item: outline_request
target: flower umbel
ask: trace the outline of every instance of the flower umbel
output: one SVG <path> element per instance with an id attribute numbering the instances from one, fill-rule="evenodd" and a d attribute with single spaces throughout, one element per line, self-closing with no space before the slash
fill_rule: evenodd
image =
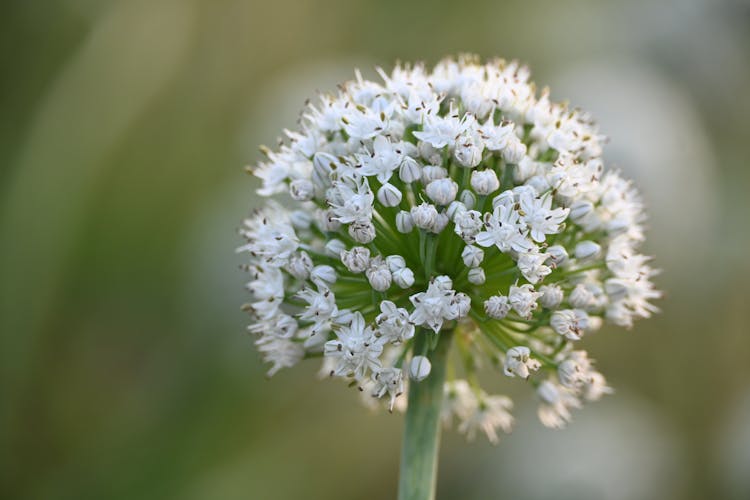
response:
<path id="1" fill-rule="evenodd" d="M 512 402 L 506 397 L 483 392 L 476 370 L 484 356 L 509 377 L 533 385 L 540 400 L 539 417 L 545 426 L 560 428 L 572 419 L 571 410 L 612 391 L 579 344 L 605 321 L 626 327 L 656 311 L 651 302 L 661 296 L 650 281 L 656 272 L 638 249 L 643 241 L 644 208 L 636 189 L 616 171 L 605 170 L 601 157 L 603 140 L 589 114 L 550 101 L 547 88 L 538 95 L 525 66 L 497 59 L 484 64 L 470 56 L 443 60 L 431 71 L 422 65 L 398 65 L 390 74 L 380 71 L 383 83 L 364 80 L 359 73 L 335 94 L 325 94 L 303 112 L 298 131 L 286 131 L 287 138 L 275 152 L 262 147 L 266 159 L 250 170 L 262 181 L 258 195 L 275 198 L 244 221 L 240 234 L 248 241 L 237 250 L 248 254 L 250 327 L 271 375 L 306 358 L 323 357 L 325 374 L 346 380 L 391 410 L 403 408 L 407 384 L 424 384 L 431 376 L 431 356 L 440 336 L 456 331 L 453 347 L 459 366 L 445 385 L 444 422 L 452 422 L 471 439 L 478 430 L 496 443 L 498 430 L 510 431 Z"/>

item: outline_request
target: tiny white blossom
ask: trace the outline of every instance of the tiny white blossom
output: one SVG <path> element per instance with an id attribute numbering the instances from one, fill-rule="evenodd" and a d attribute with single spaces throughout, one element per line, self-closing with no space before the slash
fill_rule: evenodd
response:
<path id="1" fill-rule="evenodd" d="M 372 373 L 372 379 L 375 384 L 372 394 L 373 397 L 380 398 L 388 393 L 390 397 L 388 408 L 392 413 L 396 399 L 403 393 L 403 375 L 401 370 L 397 368 L 385 368 Z"/>
<path id="2" fill-rule="evenodd" d="M 369 371 L 379 371 L 381 366 L 380 356 L 383 350 L 383 341 L 374 335 L 373 330 L 365 324 L 364 317 L 358 311 L 353 315 L 349 325 L 339 328 L 336 332 L 337 340 L 326 341 L 324 355 L 336 359 L 336 365 L 332 370 L 331 375 L 346 377 L 351 376 L 358 380 L 362 380 Z"/>
<path id="3" fill-rule="evenodd" d="M 533 286 L 529 284 L 525 284 L 520 286 L 515 285 L 511 285 L 508 297 L 509 302 L 514 311 L 521 317 L 526 318 L 530 316 L 532 310 L 536 309 L 537 305 L 537 300 L 541 294 L 537 292 L 535 292 Z"/>
<path id="4" fill-rule="evenodd" d="M 504 362 L 504 372 L 506 376 L 513 377 L 517 376 L 524 379 L 529 378 L 531 372 L 537 371 L 541 367 L 541 363 L 537 360 L 531 358 L 531 352 L 528 347 L 520 346 L 510 348 L 507 352 Z"/>
<path id="5" fill-rule="evenodd" d="M 383 337 L 391 343 L 400 343 L 413 337 L 415 330 L 414 326 L 410 320 L 408 311 L 402 308 L 398 308 L 392 301 L 381 301 L 380 308 L 381 313 L 376 317 L 375 322 L 377 326 L 377 330 L 376 334 Z"/>
<path id="6" fill-rule="evenodd" d="M 497 319 L 504 319 L 510 311 L 511 305 L 509 302 L 508 297 L 501 295 L 496 295 L 491 297 L 484 302 L 484 308 L 485 312 L 490 318 Z"/>
<path id="7" fill-rule="evenodd" d="M 555 332 L 571 340 L 580 340 L 585 331 L 588 327 L 588 314 L 584 311 L 579 309 L 554 311 L 550 320 L 550 324 Z"/>

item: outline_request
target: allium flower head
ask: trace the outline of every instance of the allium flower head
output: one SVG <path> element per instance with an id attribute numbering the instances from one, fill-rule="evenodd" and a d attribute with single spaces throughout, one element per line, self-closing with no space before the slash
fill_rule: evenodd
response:
<path id="1" fill-rule="evenodd" d="M 357 78 L 340 86 L 337 94 L 324 94 L 303 112 L 298 131 L 290 132 L 277 150 L 261 149 L 267 158 L 251 170 L 262 183 L 257 194 L 273 199 L 246 219 L 240 232 L 248 242 L 238 249 L 248 256 L 250 330 L 265 361 L 271 363 L 269 376 L 306 358 L 323 358 L 325 374 L 344 379 L 389 408 L 403 408 L 405 385 L 421 383 L 430 373 L 431 349 L 414 350 L 415 331 L 434 340 L 450 331 L 456 332 L 454 347 L 464 364 L 450 371 L 466 377 L 447 381 L 444 422 L 454 421 L 471 438 L 478 429 L 495 442 L 497 429 L 510 430 L 512 402 L 504 396 L 485 394 L 474 371 L 483 356 L 518 383 L 532 383 L 540 400 L 539 416 L 544 426 L 561 427 L 571 419 L 571 410 L 612 391 L 579 344 L 604 321 L 627 327 L 657 310 L 650 302 L 660 296 L 650 281 L 655 272 L 638 249 L 643 240 L 644 209 L 636 189 L 616 171 L 606 170 L 601 159 L 603 139 L 589 114 L 551 101 L 547 89 L 538 94 L 525 66 L 497 59 L 482 65 L 475 57 L 442 60 L 432 71 L 422 65 L 398 65 L 390 74 L 380 71 L 382 83 Z"/>

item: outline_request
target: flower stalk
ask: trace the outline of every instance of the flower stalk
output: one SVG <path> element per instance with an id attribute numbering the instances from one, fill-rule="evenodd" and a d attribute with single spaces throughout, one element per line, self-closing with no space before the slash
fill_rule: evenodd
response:
<path id="1" fill-rule="evenodd" d="M 453 332 L 449 330 L 443 330 L 438 335 L 437 347 L 429 354 L 432 368 L 429 376 L 422 381 L 410 384 L 402 445 L 398 500 L 429 500 L 435 497 L 438 457 L 441 431 L 440 424 L 447 360 Z M 435 334 L 429 330 L 421 329 L 416 336 L 414 350 L 415 354 L 421 352 L 431 340 L 427 337 Z"/>

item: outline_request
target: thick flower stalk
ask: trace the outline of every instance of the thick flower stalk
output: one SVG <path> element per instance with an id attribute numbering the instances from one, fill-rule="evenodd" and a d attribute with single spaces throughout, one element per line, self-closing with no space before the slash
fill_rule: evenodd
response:
<path id="1" fill-rule="evenodd" d="M 288 131 L 278 150 L 262 149 L 267 159 L 249 170 L 262 181 L 260 196 L 277 198 L 245 220 L 241 233 L 248 242 L 238 250 L 248 254 L 252 300 L 246 305 L 257 347 L 270 366 L 269 376 L 306 358 L 323 358 L 322 374 L 349 382 L 371 401 L 382 400 L 389 410 L 406 407 L 405 386 L 411 385 L 409 401 L 430 401 L 446 424 L 452 423 L 470 439 L 481 432 L 494 442 L 513 425 L 509 398 L 484 392 L 476 372 L 483 363 L 498 367 L 498 373 L 532 385 L 539 399 L 538 417 L 545 426 L 559 428 L 571 420 L 571 411 L 612 391 L 579 344 L 605 321 L 626 327 L 656 311 L 650 301 L 660 296 L 650 281 L 655 272 L 638 249 L 643 240 L 644 209 L 637 191 L 617 171 L 605 170 L 601 157 L 603 140 L 589 114 L 550 101 L 547 88 L 537 93 L 525 67 L 498 59 L 484 64 L 469 56 L 440 62 L 431 72 L 422 65 L 398 66 L 379 83 L 357 78 L 340 86 L 337 95 L 323 95 L 303 112 L 298 131 Z M 422 498 L 410 492 L 402 476 L 402 498 Z M 419 394 L 434 386 L 439 372 L 438 394 Z M 409 407 L 409 415 L 426 413 Z"/>

